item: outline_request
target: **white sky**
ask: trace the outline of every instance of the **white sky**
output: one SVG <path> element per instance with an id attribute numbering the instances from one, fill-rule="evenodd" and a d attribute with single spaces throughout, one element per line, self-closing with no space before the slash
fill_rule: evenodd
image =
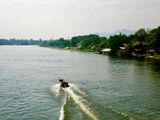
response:
<path id="1" fill-rule="evenodd" d="M 142 27 L 147 28 L 152 28 L 156 27 L 160 25 L 160 0 L 0 0 L 0 38 L 25 38 L 29 39 L 32 38 L 36 39 L 40 38 L 45 39 L 64 37 L 65 38 L 71 37 L 76 35 L 80 35 L 93 33 L 100 32 L 113 32 L 120 29 L 126 28 L 136 30 Z"/>

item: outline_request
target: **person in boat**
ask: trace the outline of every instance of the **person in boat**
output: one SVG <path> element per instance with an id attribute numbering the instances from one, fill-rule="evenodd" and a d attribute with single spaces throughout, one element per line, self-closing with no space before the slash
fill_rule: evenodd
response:
<path id="1" fill-rule="evenodd" d="M 61 83 L 61 87 L 65 88 L 68 87 L 69 87 L 69 86 L 68 82 L 64 81 L 63 79 L 59 77 L 59 82 Z"/>

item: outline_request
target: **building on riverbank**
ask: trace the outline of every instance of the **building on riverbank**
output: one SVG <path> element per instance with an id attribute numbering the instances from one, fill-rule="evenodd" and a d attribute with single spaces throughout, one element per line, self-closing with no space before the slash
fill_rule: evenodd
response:
<path id="1" fill-rule="evenodd" d="M 124 56 L 126 52 L 126 48 L 124 47 L 119 47 L 119 48 L 116 53 L 119 57 Z"/>
<path id="2" fill-rule="evenodd" d="M 146 57 L 149 58 L 154 58 L 154 57 L 156 54 L 155 50 L 151 49 L 150 48 L 147 52 Z"/>
<path id="3" fill-rule="evenodd" d="M 147 45 L 142 44 L 138 43 L 140 44 L 134 44 L 133 47 L 133 52 L 130 54 L 134 57 L 136 57 L 140 58 L 145 57 L 147 53 L 146 46 Z"/>
<path id="4" fill-rule="evenodd" d="M 102 55 L 103 54 L 107 54 L 112 50 L 110 48 L 107 48 L 103 49 L 100 51 Z"/>

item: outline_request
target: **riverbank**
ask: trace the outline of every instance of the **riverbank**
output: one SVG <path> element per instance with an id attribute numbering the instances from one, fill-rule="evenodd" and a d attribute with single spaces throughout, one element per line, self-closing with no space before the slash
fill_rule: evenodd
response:
<path id="1" fill-rule="evenodd" d="M 160 55 L 156 55 L 154 58 L 157 60 L 160 60 Z"/>
<path id="2" fill-rule="evenodd" d="M 112 54 L 109 52 L 102 52 L 96 51 L 89 49 L 81 49 L 74 47 L 59 48 L 58 47 L 54 48 L 56 47 L 46 46 L 39 46 L 42 47 L 46 47 L 56 49 L 63 50 L 78 51 L 78 52 L 91 53 L 102 55 L 107 55 L 111 57 L 122 58 L 126 59 L 130 59 L 145 60 L 149 60 L 155 62 L 160 61 L 160 55 L 158 54 L 159 55 L 150 56 L 152 57 L 145 55 L 140 57 L 136 56 L 132 56 L 132 54 L 123 56 Z"/>
<path id="3" fill-rule="evenodd" d="M 158 46 L 160 41 L 159 42 L 160 30 L 160 26 L 158 27 L 153 29 L 148 32 L 143 28 L 141 28 L 138 30 L 133 34 L 128 36 L 123 34 L 116 34 L 107 38 L 108 37 L 102 37 L 95 34 L 84 35 L 80 36 L 75 36 L 70 39 L 67 39 L 61 38 L 57 40 L 43 41 L 42 40 L 40 46 L 46 46 L 58 48 L 71 49 L 76 49 L 83 51 L 100 53 L 112 55 L 116 55 L 122 57 L 130 57 L 147 58 L 153 58 L 156 56 L 154 55 L 160 54 L 160 46 Z M 159 60 L 159 56 L 155 58 Z M 110 51 L 107 50 L 110 49 Z"/>

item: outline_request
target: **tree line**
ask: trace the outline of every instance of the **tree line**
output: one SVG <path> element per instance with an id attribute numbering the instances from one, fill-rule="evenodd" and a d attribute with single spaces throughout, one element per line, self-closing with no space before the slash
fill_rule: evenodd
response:
<path id="1" fill-rule="evenodd" d="M 142 28 L 136 31 L 135 33 L 128 36 L 120 33 L 119 35 L 115 35 L 111 36 L 108 38 L 99 36 L 94 34 L 79 36 L 75 36 L 68 40 L 63 38 L 61 38 L 57 40 L 43 41 L 41 42 L 40 46 L 53 47 L 60 48 L 77 49 L 87 51 L 96 51 L 94 52 L 100 51 L 105 48 L 110 48 L 111 50 L 110 54 L 116 54 L 120 47 L 125 47 L 125 50 L 124 55 L 131 55 L 131 52 L 133 52 L 135 48 L 136 50 L 140 49 L 144 53 L 148 50 L 153 50 L 158 54 L 160 54 L 160 25 L 159 27 L 152 29 L 146 29 Z"/>
<path id="2" fill-rule="evenodd" d="M 31 40 L 23 39 L 0 39 L 0 45 L 39 45 L 41 41 L 42 40 L 37 40 L 29 39 Z"/>
<path id="3" fill-rule="evenodd" d="M 0 39 L 0 45 L 37 45 L 45 47 L 64 48 L 71 49 L 75 49 L 85 51 L 99 52 L 100 53 L 103 49 L 108 48 L 112 49 L 111 50 L 109 54 L 116 55 L 120 48 L 124 48 L 126 49 L 122 52 L 124 56 L 129 56 L 134 51 L 138 53 L 138 54 L 142 54 L 145 53 L 150 50 L 154 50 L 157 54 L 160 54 L 160 25 L 159 27 L 152 29 L 146 29 L 142 28 L 136 31 L 135 33 L 128 36 L 123 34 L 113 35 L 107 38 L 108 37 L 101 37 L 95 34 L 86 35 L 80 36 L 75 36 L 70 39 L 59 38 L 58 40 L 44 40 L 38 39 L 40 40 L 36 40 L 30 39 L 32 40 L 20 39 Z"/>

